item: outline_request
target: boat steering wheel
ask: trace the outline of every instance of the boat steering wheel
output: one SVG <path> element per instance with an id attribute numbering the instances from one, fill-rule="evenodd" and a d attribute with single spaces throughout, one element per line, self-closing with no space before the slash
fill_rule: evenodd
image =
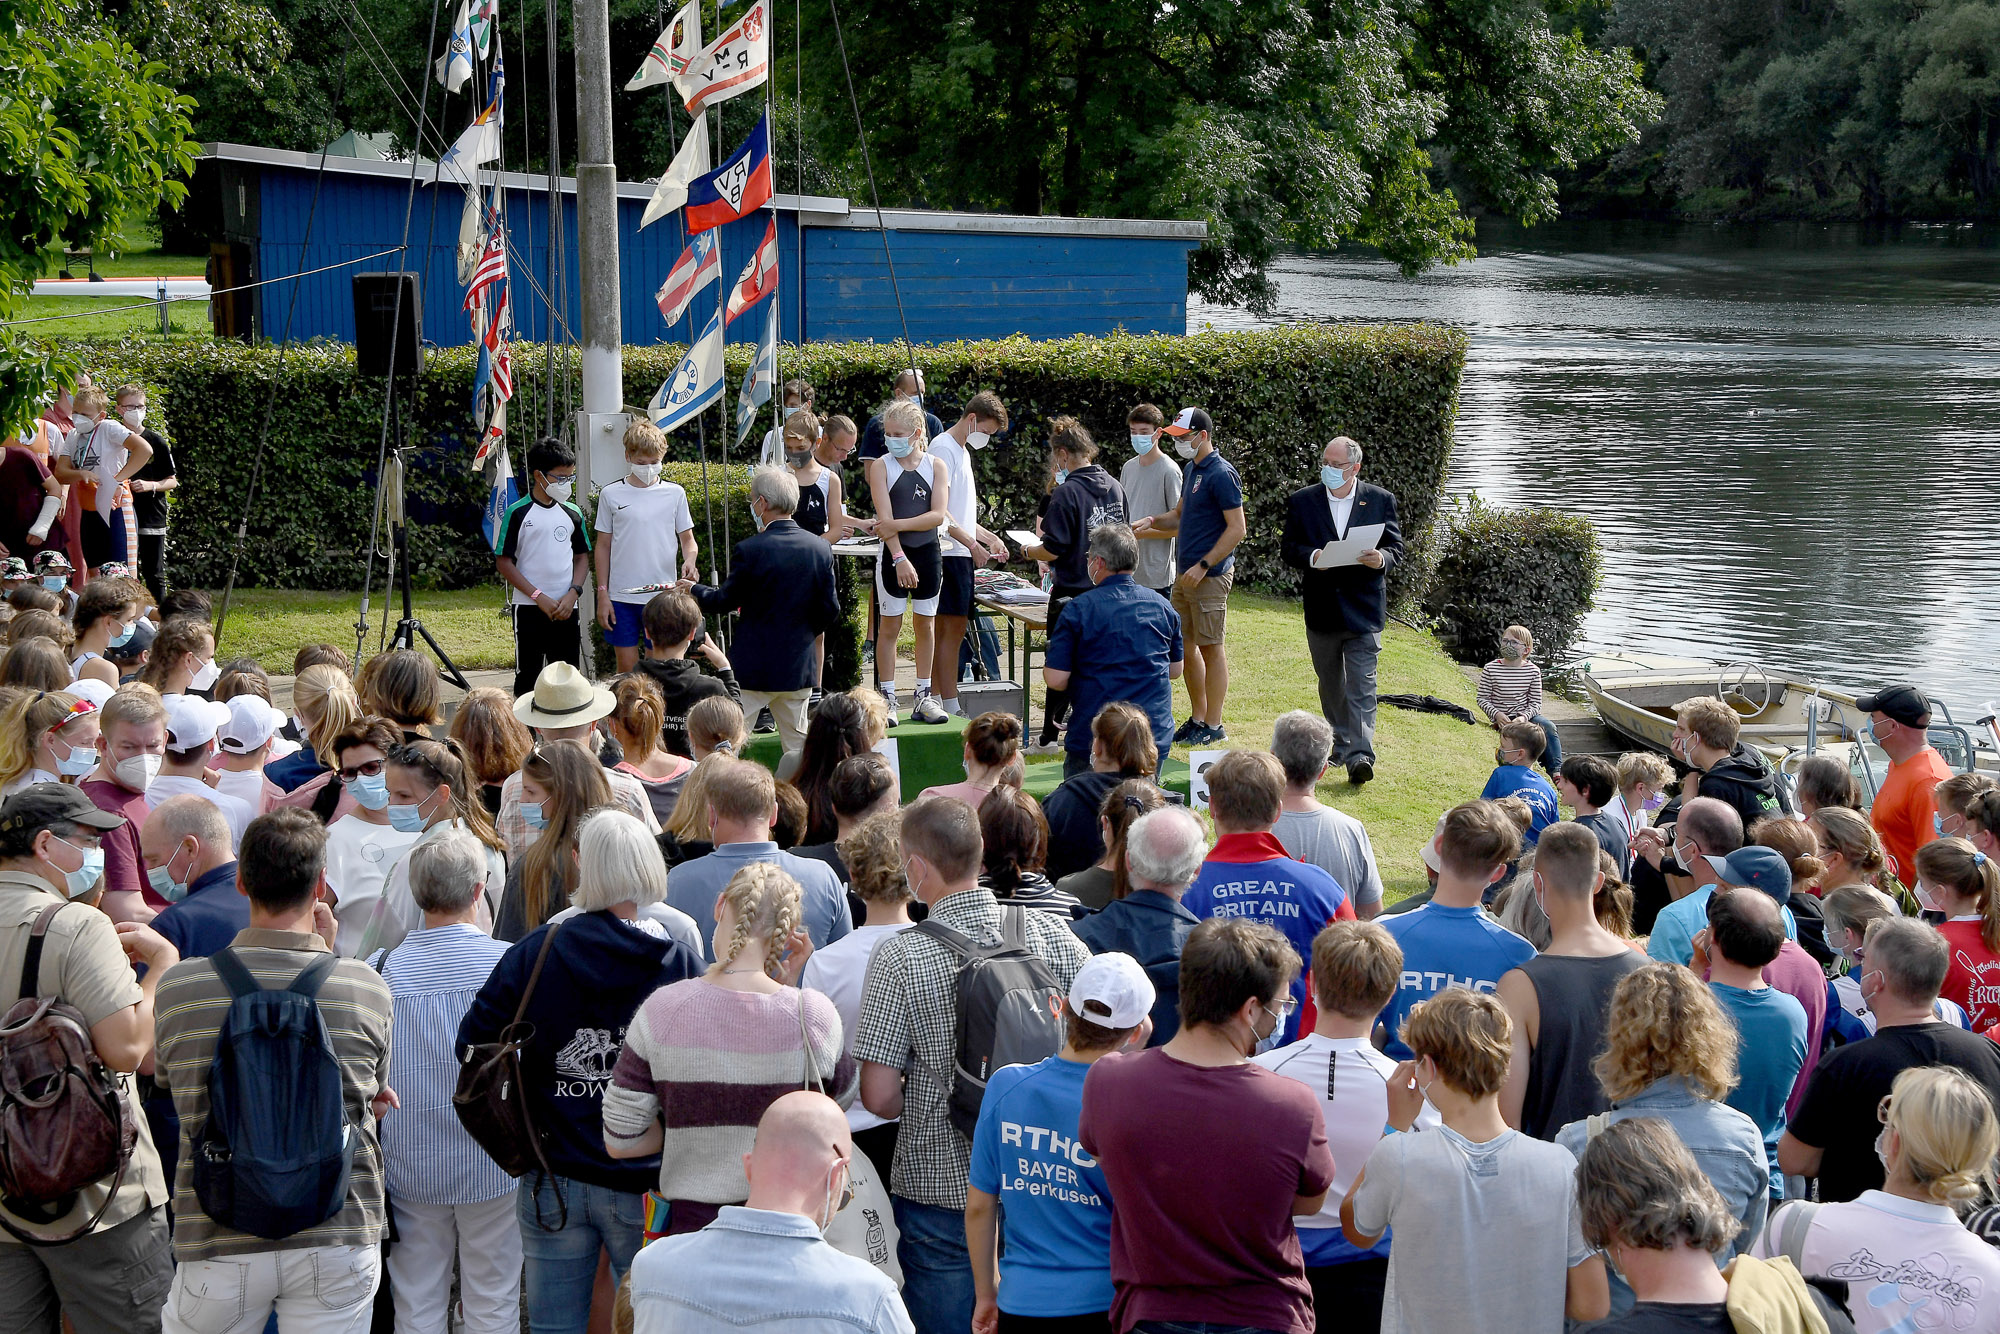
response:
<path id="1" fill-rule="evenodd" d="M 1718 677 L 1718 697 L 1726 700 L 1732 693 L 1742 698 L 1747 705 L 1752 702 L 1745 689 L 1754 681 L 1760 688 L 1760 697 L 1755 703 L 1752 715 L 1761 714 L 1770 707 L 1773 693 L 1773 684 L 1763 668 L 1756 663 L 1739 661 L 1724 665 Z"/>

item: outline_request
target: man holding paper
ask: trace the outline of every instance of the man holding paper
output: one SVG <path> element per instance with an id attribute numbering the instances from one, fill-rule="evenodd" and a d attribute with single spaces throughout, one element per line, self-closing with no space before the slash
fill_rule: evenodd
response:
<path id="1" fill-rule="evenodd" d="M 1403 553 L 1395 499 L 1387 490 L 1358 481 L 1363 448 L 1351 438 L 1339 435 L 1324 447 L 1319 481 L 1290 495 L 1280 550 L 1285 564 L 1301 572 L 1306 635 L 1318 683 L 1323 714 L 1335 730 L 1334 761 L 1345 765 L 1350 782 L 1358 786 L 1373 779 L 1377 657 L 1387 614 L 1386 577 Z"/>

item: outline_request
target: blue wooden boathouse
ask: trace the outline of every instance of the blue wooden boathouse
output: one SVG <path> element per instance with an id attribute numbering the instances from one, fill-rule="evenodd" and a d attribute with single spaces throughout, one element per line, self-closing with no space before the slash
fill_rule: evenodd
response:
<path id="1" fill-rule="evenodd" d="M 1024 335 L 1040 339 L 1115 331 L 1186 333 L 1187 256 L 1206 236 L 1205 223 L 1002 215 L 909 209 L 865 210 L 840 197 L 776 196 L 782 340 L 894 341 L 907 332 L 918 343 Z M 314 154 L 215 142 L 205 147 L 191 193 L 192 222 L 212 243 L 211 277 L 218 287 L 262 282 L 235 300 L 215 301 L 217 332 L 279 339 L 290 321 L 291 338 L 355 339 L 352 276 L 358 272 L 408 268 L 421 274 L 423 339 L 438 345 L 464 344 L 469 336 L 454 260 L 465 188 L 419 163 L 412 197 L 410 163 L 341 156 Z M 650 183 L 619 184 L 622 341 L 628 344 L 689 341 L 691 316 L 670 329 L 653 301 L 654 294 L 687 242 L 677 214 L 640 229 Z M 514 312 L 519 337 L 538 342 L 548 334 L 547 302 L 540 293 L 550 252 L 548 177 L 509 172 L 500 176 L 515 263 Z M 579 321 L 574 180 L 558 177 L 556 187 L 569 283 L 558 305 L 569 330 Z M 764 234 L 768 215 L 759 214 L 723 228 L 723 282 L 733 281 Z M 731 340 L 754 340 L 762 321 L 744 318 L 730 327 Z M 407 255 L 378 255 L 402 245 L 407 209 L 410 247 Z"/>

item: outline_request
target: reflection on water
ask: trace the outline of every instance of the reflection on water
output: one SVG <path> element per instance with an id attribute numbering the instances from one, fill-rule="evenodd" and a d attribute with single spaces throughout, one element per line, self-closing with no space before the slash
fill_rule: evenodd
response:
<path id="1" fill-rule="evenodd" d="M 1546 503 L 1583 512 L 1597 524 L 1609 549 L 1600 600 L 1586 627 L 1586 646 L 1745 659 L 1854 688 L 1892 679 L 1915 680 L 1962 711 L 2000 695 L 2000 232 L 1968 227 L 1904 227 L 1885 239 L 1850 227 L 1577 223 L 1534 230 L 1481 228 L 1481 259 L 1411 281 L 1380 260 L 1344 255 L 1287 258 L 1277 266 L 1281 321 L 1429 320 L 1464 326 L 1470 338 L 1450 485 L 1504 505 Z M 1247 327 L 1258 322 L 1242 311 L 1190 302 L 1190 326 Z"/>

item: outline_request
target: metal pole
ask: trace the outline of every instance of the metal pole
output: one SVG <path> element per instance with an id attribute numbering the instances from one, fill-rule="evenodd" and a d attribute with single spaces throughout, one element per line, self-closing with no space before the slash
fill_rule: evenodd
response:
<path id="1" fill-rule="evenodd" d="M 578 160 L 576 165 L 582 358 L 583 410 L 586 415 L 620 413 L 622 406 L 621 328 L 616 173 L 613 160 L 608 0 L 576 0 L 573 11 L 577 82 Z M 589 494 L 590 436 L 584 435 L 578 450 L 579 494 Z"/>

